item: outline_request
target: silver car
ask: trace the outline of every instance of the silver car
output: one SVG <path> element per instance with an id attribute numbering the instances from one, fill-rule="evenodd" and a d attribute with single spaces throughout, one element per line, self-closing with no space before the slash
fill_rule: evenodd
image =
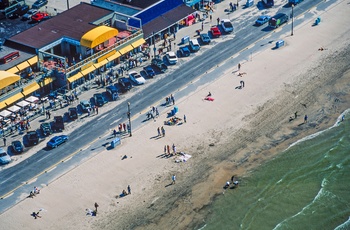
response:
<path id="1" fill-rule="evenodd" d="M 30 20 L 33 15 L 39 11 L 36 9 L 30 9 L 26 14 L 22 16 L 22 20 Z"/>
<path id="2" fill-rule="evenodd" d="M 0 164 L 7 164 L 11 162 L 11 158 L 4 149 L 0 148 Z"/>

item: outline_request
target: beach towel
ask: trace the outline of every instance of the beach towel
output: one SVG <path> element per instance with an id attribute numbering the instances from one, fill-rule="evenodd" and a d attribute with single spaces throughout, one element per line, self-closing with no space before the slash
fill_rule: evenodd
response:
<path id="1" fill-rule="evenodd" d="M 206 97 L 205 100 L 212 101 L 214 101 L 214 98 L 210 97 Z"/>

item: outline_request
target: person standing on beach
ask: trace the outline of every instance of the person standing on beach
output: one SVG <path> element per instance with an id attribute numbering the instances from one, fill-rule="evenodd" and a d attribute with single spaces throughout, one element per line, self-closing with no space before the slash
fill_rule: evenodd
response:
<path id="1" fill-rule="evenodd" d="M 299 112 L 296 111 L 294 115 L 295 115 L 294 118 L 297 118 L 298 114 L 297 113 Z"/>
<path id="2" fill-rule="evenodd" d="M 168 153 L 167 152 L 167 145 L 165 145 L 164 148 L 164 154 Z"/>
<path id="3" fill-rule="evenodd" d="M 172 179 L 172 185 L 176 183 L 176 178 L 175 174 L 173 174 Z"/>
<path id="4" fill-rule="evenodd" d="M 167 154 L 170 155 L 170 147 L 171 146 L 167 145 Z"/>
<path id="5" fill-rule="evenodd" d="M 186 115 L 185 114 L 183 120 L 184 118 L 184 123 L 186 123 L 187 122 L 186 117 Z"/>
<path id="6" fill-rule="evenodd" d="M 6 137 L 4 135 L 3 140 L 4 146 L 6 146 Z"/>
<path id="7" fill-rule="evenodd" d="M 159 137 L 161 135 L 159 126 L 157 129 L 158 135 Z"/>
<path id="8" fill-rule="evenodd" d="M 165 130 L 162 125 L 161 129 L 163 137 L 165 136 Z"/>
<path id="9" fill-rule="evenodd" d="M 96 201 L 94 205 L 95 207 L 95 215 L 97 215 L 97 211 L 99 206 Z"/>
<path id="10" fill-rule="evenodd" d="M 131 194 L 131 190 L 130 185 L 128 185 L 127 189 L 128 191 L 129 196 Z"/>
<path id="11" fill-rule="evenodd" d="M 241 65 L 239 62 L 238 67 L 238 71 L 240 71 Z"/>
<path id="12" fill-rule="evenodd" d="M 304 117 L 304 123 L 307 123 L 308 117 L 306 114 Z"/>

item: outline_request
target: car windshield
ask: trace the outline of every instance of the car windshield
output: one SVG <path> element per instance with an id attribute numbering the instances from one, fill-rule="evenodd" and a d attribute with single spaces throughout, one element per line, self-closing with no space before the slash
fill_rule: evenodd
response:
<path id="1" fill-rule="evenodd" d="M 7 155 L 4 151 L 3 153 L 0 153 L 0 157 L 3 157 Z"/>
<path id="2" fill-rule="evenodd" d="M 173 58 L 171 59 L 176 58 L 176 55 L 173 54 L 169 54 L 169 58 Z"/>
<path id="3" fill-rule="evenodd" d="M 227 27 L 231 27 L 232 26 L 230 22 L 224 22 L 224 26 Z"/>

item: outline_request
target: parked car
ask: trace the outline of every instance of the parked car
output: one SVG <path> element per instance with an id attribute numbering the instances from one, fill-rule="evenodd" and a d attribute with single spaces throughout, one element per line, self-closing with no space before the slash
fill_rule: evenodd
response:
<path id="1" fill-rule="evenodd" d="M 22 141 L 16 140 L 11 143 L 12 149 L 14 152 L 18 154 L 23 152 L 24 150 L 23 144 L 20 142 Z"/>
<path id="2" fill-rule="evenodd" d="M 40 125 L 40 129 L 41 131 L 44 136 L 48 136 L 48 135 L 52 134 L 52 132 L 51 125 L 48 123 L 43 123 Z"/>
<path id="3" fill-rule="evenodd" d="M 162 60 L 158 58 L 154 58 L 154 60 L 153 58 L 151 62 L 152 66 L 153 66 L 157 68 L 162 72 L 163 72 L 163 73 L 167 71 L 168 68 L 167 67 Z"/>
<path id="4" fill-rule="evenodd" d="M 129 74 L 130 81 L 131 79 L 135 84 L 140 85 L 145 83 L 145 79 L 138 73 L 135 71 L 130 71 Z"/>
<path id="5" fill-rule="evenodd" d="M 216 26 L 212 26 L 210 30 L 212 34 L 213 37 L 217 38 L 221 36 L 221 33 L 218 27 Z"/>
<path id="6" fill-rule="evenodd" d="M 91 109 L 91 105 L 89 101 L 85 100 L 81 100 L 80 104 L 83 112 L 88 112 L 89 109 Z"/>
<path id="7" fill-rule="evenodd" d="M 178 60 L 177 56 L 176 56 L 175 52 L 169 51 L 171 52 L 167 52 L 166 55 L 166 57 L 170 65 L 171 64 L 176 64 Z"/>
<path id="8" fill-rule="evenodd" d="M 228 19 L 222 19 L 221 21 L 221 25 L 223 29 L 226 33 L 230 33 L 233 32 L 234 27 L 233 26 L 230 20 Z"/>
<path id="9" fill-rule="evenodd" d="M 189 43 L 189 46 L 192 52 L 196 52 L 200 50 L 200 46 L 198 40 L 196 39 L 191 39 Z"/>
<path id="10" fill-rule="evenodd" d="M 119 91 L 117 87 L 113 85 L 110 85 L 106 87 L 106 92 L 109 97 L 113 100 L 116 100 L 119 96 Z"/>
<path id="11" fill-rule="evenodd" d="M 21 16 L 25 15 L 29 10 L 29 6 L 25 4 L 21 5 L 17 5 L 16 10 L 12 13 L 7 16 L 11 19 L 19 18 Z"/>
<path id="12" fill-rule="evenodd" d="M 37 0 L 32 6 L 33 9 L 39 9 L 44 6 L 47 5 L 48 1 L 49 0 Z"/>
<path id="13" fill-rule="evenodd" d="M 200 37 L 203 44 L 208 44 L 212 41 L 211 40 L 208 34 L 206 33 L 202 33 L 204 34 L 200 34 Z"/>
<path id="14" fill-rule="evenodd" d="M 32 17 L 31 15 L 31 20 L 34 22 L 40 22 L 49 18 L 50 18 L 49 14 L 44 12 L 39 12 L 35 13 Z"/>
<path id="15" fill-rule="evenodd" d="M 132 85 L 130 79 L 125 77 L 121 77 L 123 78 L 119 78 L 118 81 L 118 82 L 121 87 L 123 91 L 127 91 L 131 89 L 132 87 Z"/>
<path id="16" fill-rule="evenodd" d="M 62 116 L 56 116 L 55 115 L 54 120 L 51 127 L 52 127 L 53 130 L 57 132 L 59 131 L 59 132 L 64 130 L 64 121 Z"/>
<path id="17" fill-rule="evenodd" d="M 37 132 L 35 131 L 29 131 L 27 134 L 28 142 L 29 146 L 37 145 L 39 142 L 39 136 Z"/>
<path id="18" fill-rule="evenodd" d="M 3 164 L 7 164 L 11 162 L 11 158 L 4 149 L 0 148 L 0 163 Z"/>
<path id="19" fill-rule="evenodd" d="M 101 93 L 97 93 L 93 95 L 95 104 L 96 105 L 99 107 L 102 107 L 106 102 L 106 101 L 102 94 Z"/>
<path id="20" fill-rule="evenodd" d="M 259 16 L 257 20 L 255 22 L 256 25 L 260 26 L 266 23 L 270 20 L 270 16 L 266 15 L 261 15 L 263 16 Z"/>
<path id="21" fill-rule="evenodd" d="M 22 16 L 22 20 L 30 20 L 32 16 L 38 12 L 38 10 L 36 9 L 30 9 L 27 13 Z"/>
<path id="22" fill-rule="evenodd" d="M 68 140 L 68 136 L 64 135 L 59 135 L 61 136 L 56 136 L 52 138 L 48 143 L 47 141 L 47 147 L 52 149 L 55 148 L 64 143 Z"/>
<path id="23" fill-rule="evenodd" d="M 155 71 L 154 70 L 151 66 L 147 66 L 143 68 L 147 76 L 153 78 L 155 75 Z"/>
<path id="24" fill-rule="evenodd" d="M 180 47 L 179 50 L 181 57 L 186 57 L 190 56 L 190 51 L 188 47 L 186 46 L 182 46 L 184 47 Z"/>
<path id="25" fill-rule="evenodd" d="M 73 120 L 78 119 L 78 111 L 76 107 L 71 107 L 73 108 L 69 108 L 68 111 L 68 115 L 70 120 Z"/>

